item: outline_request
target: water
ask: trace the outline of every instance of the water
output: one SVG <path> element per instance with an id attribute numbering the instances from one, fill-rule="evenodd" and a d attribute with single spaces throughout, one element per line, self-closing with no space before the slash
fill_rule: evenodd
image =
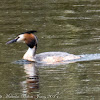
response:
<path id="1" fill-rule="evenodd" d="M 100 0 L 39 0 L 34 1 L 30 0 L 19 1 L 21 0 L 1 0 L 0 3 L 0 46 L 1 50 L 0 55 L 0 97 L 2 100 L 6 98 L 9 100 L 14 100 L 18 99 L 21 100 L 25 100 L 25 98 L 38 100 L 95 100 L 99 100 L 100 96 L 99 97 L 100 91 L 100 59 L 96 60 L 91 60 L 92 56 L 88 56 L 89 60 L 79 62 L 66 64 L 57 66 L 42 66 L 34 67 L 33 68 L 34 64 L 18 64 L 12 63 L 21 59 L 27 48 L 24 44 L 17 44 L 5 45 L 6 42 L 15 37 L 20 33 L 31 30 L 36 30 L 39 32 L 35 33 L 39 40 L 37 53 L 47 52 L 52 51 L 56 51 L 67 52 L 71 54 L 80 55 L 84 55 L 86 56 L 90 54 L 94 54 L 95 55 L 100 53 L 100 34 L 99 36 L 100 28 Z M 98 55 L 94 57 L 99 57 Z"/>

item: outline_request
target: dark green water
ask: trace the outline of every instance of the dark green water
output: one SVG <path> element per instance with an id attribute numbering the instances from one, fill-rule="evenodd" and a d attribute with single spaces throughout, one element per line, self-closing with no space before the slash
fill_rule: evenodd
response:
<path id="1" fill-rule="evenodd" d="M 100 100 L 100 60 L 80 62 L 57 66 L 45 66 L 39 67 L 33 70 L 31 69 L 33 65 L 25 65 L 13 64 L 14 61 L 20 60 L 26 51 L 28 47 L 24 44 L 17 44 L 5 45 L 5 43 L 11 39 L 15 38 L 17 34 L 27 31 L 32 30 L 37 30 L 36 36 L 37 36 L 39 41 L 38 44 L 38 48 L 37 53 L 52 51 L 59 51 L 66 52 L 77 55 L 89 54 L 93 54 L 100 53 L 100 0 L 22 0 L 1 0 L 0 3 L 0 96 L 1 100 L 5 100 L 6 98 L 9 100 L 47 100 Z M 26 76 L 31 70 L 34 74 L 36 79 L 27 79 Z"/>

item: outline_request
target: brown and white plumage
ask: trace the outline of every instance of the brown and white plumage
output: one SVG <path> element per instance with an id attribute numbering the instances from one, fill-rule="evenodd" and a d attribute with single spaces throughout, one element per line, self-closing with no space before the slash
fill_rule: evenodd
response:
<path id="1" fill-rule="evenodd" d="M 21 34 L 16 37 L 16 38 L 12 40 L 7 42 L 6 44 L 8 44 L 16 42 L 23 42 L 27 44 L 29 48 L 25 54 L 24 53 L 23 59 L 31 61 L 35 61 L 34 58 L 36 52 L 37 46 L 37 42 L 38 42 L 37 38 L 33 33 L 37 31 L 29 31 L 27 32 L 21 33 Z"/>
<path id="2" fill-rule="evenodd" d="M 6 44 L 8 44 L 16 42 L 22 42 L 26 43 L 29 48 L 28 49 L 26 53 L 24 54 L 23 59 L 30 61 L 38 61 L 43 62 L 47 64 L 53 64 L 62 62 L 71 60 L 78 59 L 81 57 L 79 56 L 75 56 L 77 55 L 70 54 L 63 52 L 48 52 L 42 53 L 35 55 L 36 53 L 37 45 L 38 41 L 37 38 L 33 33 L 37 31 L 29 31 L 27 32 L 22 33 L 16 37 L 16 38 L 12 40 L 7 42 Z"/>

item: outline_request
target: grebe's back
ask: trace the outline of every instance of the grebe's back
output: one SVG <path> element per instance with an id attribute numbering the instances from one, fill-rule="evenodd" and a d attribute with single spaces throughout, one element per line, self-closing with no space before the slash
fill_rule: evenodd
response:
<path id="1" fill-rule="evenodd" d="M 43 63 L 50 64 L 63 63 L 67 61 L 71 61 L 77 59 L 81 58 L 79 57 L 81 56 L 78 56 L 64 52 L 43 52 L 45 53 L 36 54 L 35 58 L 37 62 Z"/>

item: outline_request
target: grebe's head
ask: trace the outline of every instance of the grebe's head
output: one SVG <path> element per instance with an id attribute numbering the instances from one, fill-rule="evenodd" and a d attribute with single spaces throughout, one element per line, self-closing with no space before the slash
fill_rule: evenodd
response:
<path id="1" fill-rule="evenodd" d="M 16 42 L 23 42 L 27 44 L 30 48 L 33 48 L 35 45 L 37 48 L 37 41 L 38 43 L 37 37 L 32 33 L 38 32 L 36 31 L 27 31 L 29 32 L 25 32 L 20 34 L 14 39 L 7 42 L 6 44 L 8 44 Z"/>

